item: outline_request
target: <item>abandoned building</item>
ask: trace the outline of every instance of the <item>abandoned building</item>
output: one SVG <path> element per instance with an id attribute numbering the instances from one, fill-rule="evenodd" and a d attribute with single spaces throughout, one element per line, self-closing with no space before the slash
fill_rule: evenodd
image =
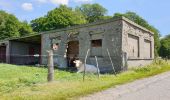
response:
<path id="1" fill-rule="evenodd" d="M 40 63 L 41 60 L 40 57 L 34 57 L 35 54 L 41 54 L 41 35 L 35 35 L 31 36 L 28 36 L 20 38 L 14 38 L 5 40 L 0 42 L 0 62 L 12 64 L 25 65 L 31 65 L 35 64 Z"/>
<path id="2" fill-rule="evenodd" d="M 109 52 L 114 66 L 117 72 L 126 69 L 131 66 L 140 66 L 150 64 L 154 58 L 154 33 L 153 33 L 145 28 L 140 26 L 124 17 L 114 19 L 110 19 L 92 23 L 70 27 L 41 33 L 37 35 L 20 38 L 13 39 L 0 42 L 0 61 L 3 62 L 17 64 L 34 64 L 38 63 L 43 64 L 47 64 L 47 57 L 42 56 L 35 58 L 30 59 L 30 56 L 26 57 L 24 55 L 34 55 L 36 54 L 43 55 L 47 55 L 47 50 L 54 49 L 54 63 L 60 68 L 64 68 L 74 66 L 72 62 L 75 58 L 79 58 L 80 60 L 84 61 L 86 54 L 87 50 L 90 49 L 90 52 L 88 56 L 87 63 L 89 64 L 96 65 L 95 56 L 97 56 L 100 70 L 105 72 L 112 71 L 112 66 L 108 53 Z M 23 55 L 23 58 L 21 57 L 17 58 L 18 55 Z"/>

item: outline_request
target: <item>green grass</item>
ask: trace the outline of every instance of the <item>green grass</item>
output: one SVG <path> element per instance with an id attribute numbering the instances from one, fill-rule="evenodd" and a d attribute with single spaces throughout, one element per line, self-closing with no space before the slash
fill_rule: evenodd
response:
<path id="1" fill-rule="evenodd" d="M 73 98 L 75 99 L 77 97 L 86 95 L 95 92 L 99 91 L 122 84 L 133 81 L 137 79 L 143 78 L 155 75 L 163 72 L 170 71 L 170 64 L 167 62 L 161 60 L 151 65 L 140 68 L 134 68 L 129 70 L 129 71 L 121 73 L 116 76 L 107 74 L 108 75 L 101 75 L 99 80 L 96 75 L 88 74 L 84 83 L 82 80 L 82 74 L 72 73 L 63 71 L 55 70 L 55 81 L 51 83 L 46 83 L 47 69 L 43 68 L 28 67 L 24 66 L 20 66 L 5 64 L 0 64 L 0 100 L 12 100 L 10 99 L 17 100 L 44 100 L 63 99 Z"/>

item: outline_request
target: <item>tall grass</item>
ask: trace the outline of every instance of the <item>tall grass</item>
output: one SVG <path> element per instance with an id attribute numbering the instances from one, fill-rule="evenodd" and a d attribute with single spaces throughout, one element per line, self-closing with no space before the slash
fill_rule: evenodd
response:
<path id="1" fill-rule="evenodd" d="M 99 80 L 96 75 L 88 74 L 84 83 L 82 80 L 82 74 L 72 73 L 64 71 L 55 70 L 55 82 L 50 83 L 46 83 L 47 69 L 43 68 L 28 67 L 24 66 L 20 66 L 4 64 L 0 64 L 0 99 L 4 99 L 25 100 L 43 100 L 64 99 L 73 98 L 102 90 L 122 84 L 133 81 L 137 79 L 143 78 L 161 73 L 166 71 L 170 71 L 170 63 L 162 60 L 160 60 L 148 66 L 143 67 L 139 68 L 133 68 L 126 72 L 121 73 L 116 76 L 108 74 L 102 75 L 101 76 Z"/>

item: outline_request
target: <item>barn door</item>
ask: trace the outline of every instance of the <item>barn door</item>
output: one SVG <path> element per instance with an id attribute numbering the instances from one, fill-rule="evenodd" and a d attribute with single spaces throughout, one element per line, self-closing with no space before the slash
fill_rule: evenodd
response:
<path id="1" fill-rule="evenodd" d="M 71 41 L 69 42 L 68 43 L 67 53 L 68 65 L 70 67 L 74 67 L 75 66 L 73 62 L 75 59 L 75 57 L 76 59 L 79 53 L 79 41 Z"/>
<path id="2" fill-rule="evenodd" d="M 6 46 L 0 46 L 0 61 L 1 63 L 4 62 L 2 63 L 6 62 Z"/>

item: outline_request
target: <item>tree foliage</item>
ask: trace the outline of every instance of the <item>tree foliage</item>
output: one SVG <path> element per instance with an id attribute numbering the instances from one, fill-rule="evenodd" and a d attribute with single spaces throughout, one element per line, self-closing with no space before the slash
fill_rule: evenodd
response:
<path id="1" fill-rule="evenodd" d="M 124 14 L 119 13 L 115 13 L 114 16 L 114 18 L 123 16 L 140 25 L 153 32 L 154 32 L 154 37 L 155 51 L 155 56 L 158 56 L 158 52 L 160 47 L 160 43 L 159 38 L 160 37 L 159 30 L 158 30 L 153 26 L 152 26 L 144 19 L 138 15 L 134 12 L 128 12 Z"/>
<path id="2" fill-rule="evenodd" d="M 167 35 L 165 38 L 161 39 L 161 44 L 159 52 L 160 56 L 164 58 L 169 58 L 170 60 L 170 35 Z"/>
<path id="3" fill-rule="evenodd" d="M 28 24 L 24 22 L 20 22 L 14 15 L 6 13 L 5 11 L 0 11 L 0 39 L 3 39 L 11 37 L 17 37 L 30 34 L 32 33 L 32 29 Z"/>
<path id="4" fill-rule="evenodd" d="M 79 12 L 75 11 L 71 8 L 68 7 L 64 5 L 60 5 L 60 7 L 50 11 L 43 17 L 41 17 L 31 21 L 31 23 L 33 30 L 37 32 L 46 31 L 62 28 L 69 26 L 78 25 L 78 24 L 82 24 L 86 23 L 86 21 L 83 15 Z"/>
<path id="5" fill-rule="evenodd" d="M 109 16 L 105 16 L 106 12 L 107 14 L 107 9 L 106 9 L 102 6 L 98 4 L 84 4 L 79 7 L 76 7 L 76 11 L 80 11 L 86 18 L 86 19 L 89 23 L 94 22 L 98 20 L 110 18 Z"/>
<path id="6" fill-rule="evenodd" d="M 31 26 L 25 21 L 23 22 L 21 22 L 20 29 L 19 30 L 20 36 L 31 35 L 29 34 L 34 34 Z"/>

